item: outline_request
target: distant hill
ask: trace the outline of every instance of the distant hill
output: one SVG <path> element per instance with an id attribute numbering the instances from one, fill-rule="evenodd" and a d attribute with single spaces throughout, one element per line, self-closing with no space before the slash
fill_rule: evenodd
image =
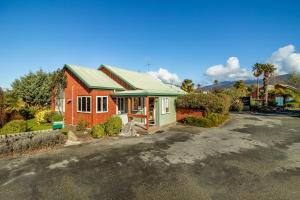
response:
<path id="1" fill-rule="evenodd" d="M 285 75 L 280 75 L 272 77 L 270 81 L 270 84 L 279 83 L 287 83 L 291 76 L 291 74 L 283 74 Z M 220 82 L 218 85 L 219 88 L 228 88 L 233 87 L 233 86 L 236 81 L 222 81 L 224 82 Z M 245 80 L 245 82 L 247 85 L 251 85 L 256 84 L 257 81 L 254 79 L 248 79 L 250 80 Z M 205 90 L 208 90 L 213 88 L 215 86 L 213 85 L 209 85 L 202 88 Z M 263 80 L 261 78 L 259 81 L 259 84 L 262 84 L 263 82 Z"/>

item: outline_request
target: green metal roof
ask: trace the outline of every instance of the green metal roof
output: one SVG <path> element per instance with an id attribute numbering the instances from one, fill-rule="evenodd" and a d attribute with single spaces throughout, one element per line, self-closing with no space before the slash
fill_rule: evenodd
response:
<path id="1" fill-rule="evenodd" d="M 158 90 L 125 90 L 127 91 L 122 91 L 116 92 L 112 95 L 117 96 L 179 96 L 177 95 L 182 94 L 184 93 L 179 93 L 175 91 L 173 92 L 174 91 Z"/>
<path id="2" fill-rule="evenodd" d="M 119 84 L 106 75 L 106 74 L 99 70 L 90 68 L 82 67 L 75 65 L 71 64 L 67 64 L 63 67 L 69 70 L 78 78 L 89 88 L 94 89 L 107 89 L 124 90 L 124 88 Z"/>
<path id="3" fill-rule="evenodd" d="M 133 87 L 134 88 L 141 93 L 147 93 L 155 94 L 153 93 L 164 95 L 162 94 L 168 95 L 166 94 L 179 95 L 185 93 L 180 88 L 166 84 L 163 83 L 159 80 L 155 78 L 151 75 L 147 73 L 143 73 L 139 72 L 131 71 L 108 65 L 101 65 L 100 68 L 103 67 L 105 68 Z M 128 91 L 123 91 L 126 92 Z"/>

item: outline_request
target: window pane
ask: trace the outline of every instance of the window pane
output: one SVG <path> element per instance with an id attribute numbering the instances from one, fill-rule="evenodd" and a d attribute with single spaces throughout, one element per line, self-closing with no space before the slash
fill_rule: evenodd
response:
<path id="1" fill-rule="evenodd" d="M 82 104 L 81 99 L 81 97 L 78 97 L 78 103 L 77 108 L 78 106 L 78 111 L 82 111 L 81 108 L 82 110 L 81 102 Z"/>
<path id="2" fill-rule="evenodd" d="M 90 112 L 91 110 L 90 97 L 87 97 L 87 112 Z"/>
<path id="3" fill-rule="evenodd" d="M 97 97 L 97 111 L 100 112 L 102 111 L 101 107 L 102 103 L 102 98 L 101 97 Z"/>
<path id="4" fill-rule="evenodd" d="M 107 111 L 107 97 L 103 97 L 103 111 Z"/>
<path id="5" fill-rule="evenodd" d="M 166 113 L 169 112 L 169 99 L 168 98 L 164 99 L 166 100 L 165 104 L 166 108 Z"/>
<path id="6" fill-rule="evenodd" d="M 161 105 L 162 109 L 162 114 L 165 114 L 165 104 L 164 97 L 161 102 L 162 102 L 162 107 Z"/>
<path id="7" fill-rule="evenodd" d="M 86 112 L 86 97 L 82 97 L 82 112 Z"/>

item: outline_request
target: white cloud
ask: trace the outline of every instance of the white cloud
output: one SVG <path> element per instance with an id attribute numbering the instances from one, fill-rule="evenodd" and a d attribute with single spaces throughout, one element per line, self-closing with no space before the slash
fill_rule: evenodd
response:
<path id="1" fill-rule="evenodd" d="M 174 84 L 179 84 L 181 82 L 177 74 L 173 73 L 171 73 L 167 70 L 163 68 L 159 68 L 159 70 L 157 71 L 153 71 L 147 72 L 151 75 L 156 78 L 161 80 L 163 83 Z"/>
<path id="2" fill-rule="evenodd" d="M 212 79 L 216 79 L 220 81 L 231 80 L 237 80 L 246 79 L 252 77 L 252 73 L 248 70 L 240 67 L 239 59 L 236 57 L 229 57 L 226 63 L 224 64 L 220 64 L 209 67 L 204 74 L 208 76 Z"/>
<path id="3" fill-rule="evenodd" d="M 274 52 L 270 58 L 267 61 L 274 64 L 277 68 L 277 72 L 281 74 L 295 72 L 293 71 L 300 72 L 300 53 L 296 53 L 296 50 L 294 45 L 287 45 L 287 46 L 280 48 Z"/>

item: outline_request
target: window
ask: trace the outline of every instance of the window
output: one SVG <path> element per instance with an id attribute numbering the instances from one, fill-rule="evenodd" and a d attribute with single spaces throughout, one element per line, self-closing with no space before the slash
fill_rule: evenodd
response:
<path id="1" fill-rule="evenodd" d="M 142 97 L 133 97 L 132 100 L 132 110 L 136 111 L 143 110 L 144 102 L 143 100 L 145 99 Z"/>
<path id="2" fill-rule="evenodd" d="M 91 97 L 89 96 L 78 96 L 77 99 L 77 112 L 91 112 Z"/>
<path id="3" fill-rule="evenodd" d="M 97 96 L 96 99 L 96 111 L 97 113 L 106 112 L 108 111 L 108 96 Z"/>
<path id="4" fill-rule="evenodd" d="M 169 113 L 169 98 L 162 98 L 162 114 L 166 114 Z"/>
<path id="5" fill-rule="evenodd" d="M 125 98 L 119 98 L 117 99 L 118 105 L 118 111 L 121 113 L 125 113 Z"/>

